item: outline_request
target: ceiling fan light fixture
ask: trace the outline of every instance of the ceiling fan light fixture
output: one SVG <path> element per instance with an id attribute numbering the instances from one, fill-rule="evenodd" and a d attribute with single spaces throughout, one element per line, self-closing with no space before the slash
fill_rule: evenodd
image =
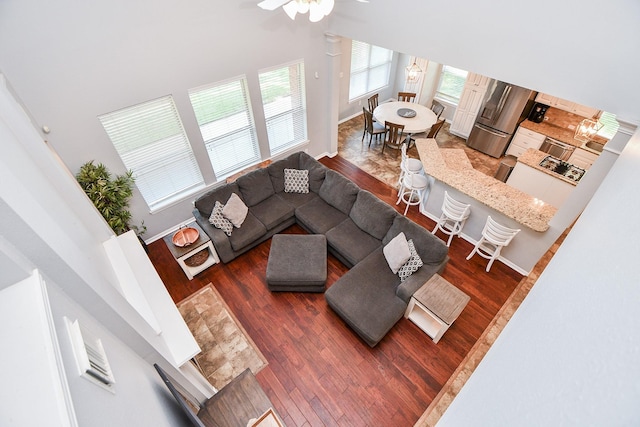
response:
<path id="1" fill-rule="evenodd" d="M 295 0 L 293 0 L 283 6 L 282 7 L 285 12 L 290 18 L 290 19 L 294 20 L 299 8 L 298 7 L 298 2 Z"/>
<path id="2" fill-rule="evenodd" d="M 310 5 L 309 14 L 309 20 L 312 22 L 318 22 L 325 16 L 321 9 L 320 5 L 315 1 L 311 1 L 309 7 Z"/>
<path id="3" fill-rule="evenodd" d="M 298 4 L 298 13 L 302 14 L 306 13 L 310 11 L 310 3 L 313 1 L 307 0 L 296 0 Z"/>
<path id="4" fill-rule="evenodd" d="M 320 9 L 322 12 L 324 16 L 328 16 L 331 11 L 332 11 L 335 4 L 335 0 L 317 0 L 319 4 Z"/>

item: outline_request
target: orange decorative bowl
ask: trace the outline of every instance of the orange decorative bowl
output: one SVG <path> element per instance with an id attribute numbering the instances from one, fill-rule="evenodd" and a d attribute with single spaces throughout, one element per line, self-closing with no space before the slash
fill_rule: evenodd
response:
<path id="1" fill-rule="evenodd" d="M 172 237 L 172 241 L 175 246 L 181 247 L 185 247 L 190 245 L 194 243 L 199 237 L 199 233 L 197 229 L 190 227 L 186 227 L 188 228 L 183 228 L 176 232 Z"/>

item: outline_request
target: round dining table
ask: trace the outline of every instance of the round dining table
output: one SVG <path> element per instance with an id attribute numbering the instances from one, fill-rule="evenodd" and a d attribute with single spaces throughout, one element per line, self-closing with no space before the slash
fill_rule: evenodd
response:
<path id="1" fill-rule="evenodd" d="M 379 104 L 373 111 L 373 115 L 376 121 L 383 125 L 387 121 L 401 125 L 404 125 L 403 133 L 407 134 L 406 141 L 408 145 L 412 134 L 414 134 L 428 131 L 437 121 L 437 116 L 432 110 L 420 104 L 410 102 L 394 101 Z"/>

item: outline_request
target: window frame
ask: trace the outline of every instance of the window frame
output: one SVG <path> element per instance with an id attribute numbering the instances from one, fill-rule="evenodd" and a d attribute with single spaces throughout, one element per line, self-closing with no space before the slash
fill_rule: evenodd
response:
<path id="1" fill-rule="evenodd" d="M 217 182 L 238 172 L 251 165 L 259 162 L 262 160 L 250 96 L 246 74 L 234 77 L 194 88 L 188 90 L 189 99 L 209 160 L 214 172 Z M 205 92 L 231 84 L 238 82 L 242 89 L 244 109 L 236 114 L 244 113 L 246 116 L 247 124 L 211 138 L 206 138 L 203 132 L 203 127 L 229 118 L 229 116 L 201 124 L 194 103 L 194 96 L 202 95 Z M 215 148 L 220 148 L 220 145 L 216 146 L 216 142 L 222 142 L 226 140 L 230 142 L 229 138 L 235 135 L 240 135 L 247 132 L 252 146 L 253 156 L 235 163 L 227 168 L 223 168 L 213 156 Z M 225 98 L 226 101 L 233 98 Z"/>
<path id="2" fill-rule="evenodd" d="M 166 95 L 97 116 L 126 169 L 133 171 L 135 185 L 152 213 L 166 208 L 192 195 L 205 188 L 205 182 L 194 152 L 185 130 L 172 95 Z M 185 185 L 172 186 L 168 185 L 160 192 L 161 186 L 144 184 L 151 182 L 160 182 L 152 176 L 159 173 L 163 170 L 176 167 L 178 160 L 188 168 L 181 167 L 181 171 L 186 171 L 190 176 Z M 175 129 L 176 132 L 158 139 L 151 134 L 158 129 Z M 175 179 L 161 180 L 166 184 L 175 184 Z M 149 158 L 148 153 L 156 153 L 156 157 Z M 163 144 L 163 150 L 157 150 L 158 144 Z M 175 120 L 167 123 L 167 117 Z M 133 150 L 128 145 L 137 145 Z M 162 127 L 153 125 L 162 123 Z"/>
<path id="3" fill-rule="evenodd" d="M 434 99 L 435 99 L 449 103 L 449 104 L 458 105 L 460 101 L 460 98 L 464 90 L 464 85 L 465 85 L 469 75 L 468 71 L 458 68 L 442 64 L 438 79 L 438 83 L 435 90 Z M 457 97 L 451 95 L 441 90 L 442 85 L 445 78 L 445 74 L 447 73 L 447 69 L 452 69 L 461 71 L 466 73 L 462 87 L 460 93 Z"/>
<path id="4" fill-rule="evenodd" d="M 304 60 L 301 59 L 258 70 L 258 80 L 260 91 L 265 126 L 267 130 L 267 139 L 269 150 L 271 156 L 284 152 L 296 146 L 308 143 L 308 124 L 306 98 L 306 77 Z M 292 107 L 270 116 L 267 115 L 268 108 L 264 107 L 272 105 L 274 101 L 265 104 L 265 88 L 262 83 L 268 83 L 262 79 L 263 75 L 286 68 L 290 68 L 296 67 L 296 78 L 292 81 L 290 74 L 289 83 L 296 82 L 299 84 L 297 88 L 289 87 L 289 96 L 292 101 Z M 269 130 L 275 128 L 271 126 L 277 124 L 290 115 L 291 115 L 293 139 L 283 143 L 275 140 L 281 135 Z M 295 100 L 297 100 L 293 106 Z"/>
<path id="5" fill-rule="evenodd" d="M 352 40 L 350 63 L 349 98 L 349 102 L 353 102 L 360 99 L 370 96 L 372 94 L 389 87 L 394 55 L 394 51 L 382 47 L 357 40 Z M 365 45 L 368 51 L 367 54 L 366 67 L 353 70 L 354 58 L 354 48 L 355 44 Z M 372 73 L 382 67 L 386 67 L 386 82 L 380 86 L 372 87 L 370 86 Z M 365 74 L 366 85 L 365 83 L 366 88 L 364 92 L 355 94 L 353 92 L 353 86 L 354 76 L 359 76 Z M 382 49 L 388 52 L 388 59 L 381 63 L 372 64 L 372 50 L 375 49 Z"/>

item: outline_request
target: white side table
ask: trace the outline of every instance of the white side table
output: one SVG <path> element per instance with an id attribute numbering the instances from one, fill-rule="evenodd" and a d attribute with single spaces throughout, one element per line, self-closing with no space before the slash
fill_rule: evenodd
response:
<path id="1" fill-rule="evenodd" d="M 186 226 L 194 228 L 200 233 L 198 239 L 191 245 L 184 247 L 179 247 L 173 244 L 172 240 L 173 234 L 168 235 L 163 238 L 168 248 L 190 281 L 197 274 L 203 271 L 212 265 L 221 262 L 209 237 L 196 222 L 192 222 Z M 208 251 L 207 259 L 203 263 L 193 266 L 188 265 L 188 259 L 202 251 Z"/>
<path id="2" fill-rule="evenodd" d="M 435 274 L 413 295 L 408 306 L 404 316 L 413 322 L 437 343 L 443 335 L 458 317 L 465 307 L 471 298 L 437 274 Z"/>

